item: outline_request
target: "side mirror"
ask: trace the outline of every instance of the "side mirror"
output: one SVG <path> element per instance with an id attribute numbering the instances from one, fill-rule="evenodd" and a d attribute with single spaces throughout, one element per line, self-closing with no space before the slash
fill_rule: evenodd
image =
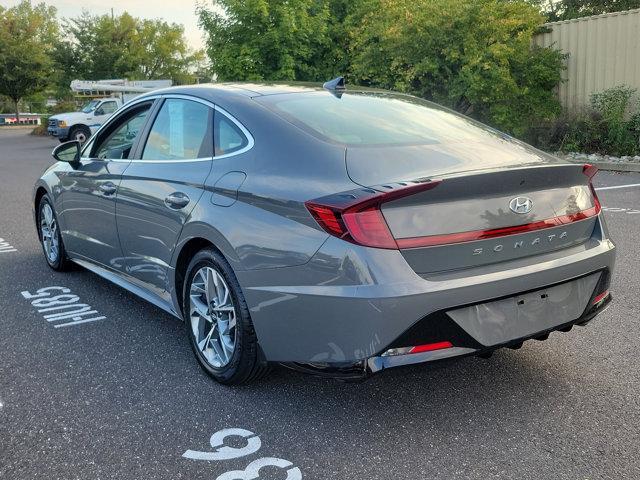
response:
<path id="1" fill-rule="evenodd" d="M 104 115 L 104 110 L 101 108 L 99 108 L 94 111 L 94 116 L 99 116 Z"/>
<path id="2" fill-rule="evenodd" d="M 79 141 L 73 140 L 61 144 L 56 147 L 52 152 L 53 158 L 59 161 L 64 162 L 71 163 L 75 163 L 79 162 L 80 158 L 80 154 L 81 146 Z"/>

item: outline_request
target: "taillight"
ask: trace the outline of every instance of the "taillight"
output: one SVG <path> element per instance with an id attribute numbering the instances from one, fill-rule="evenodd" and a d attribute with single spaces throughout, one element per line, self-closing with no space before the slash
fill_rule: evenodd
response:
<path id="1" fill-rule="evenodd" d="M 594 202 L 594 206 L 596 210 L 596 214 L 599 214 L 601 210 L 601 204 L 597 195 L 596 191 L 592 182 L 594 177 L 598 171 L 598 167 L 590 164 L 585 164 L 583 167 L 583 172 L 589 179 L 589 186 L 592 193 L 593 198 Z"/>
<path id="2" fill-rule="evenodd" d="M 382 192 L 368 188 L 364 188 L 305 202 L 306 207 L 320 226 L 329 234 L 353 243 L 370 247 L 389 249 L 398 249 L 398 246 L 383 216 L 381 209 L 382 204 L 434 188 L 442 181 L 439 180 L 430 180 L 421 182 L 402 183 L 395 188 L 388 186 L 383 187 L 391 190 Z"/>

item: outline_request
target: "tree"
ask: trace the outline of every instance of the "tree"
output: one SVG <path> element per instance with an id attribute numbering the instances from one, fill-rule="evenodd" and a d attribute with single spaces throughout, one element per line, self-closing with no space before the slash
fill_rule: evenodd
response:
<path id="1" fill-rule="evenodd" d="M 532 47 L 532 36 L 545 20 L 535 7 L 522 1 L 480 0 L 371 0 L 369 11 L 359 20 L 353 31 L 351 69 L 352 78 L 361 83 L 412 93 L 445 105 L 514 134 L 521 135 L 532 125 L 543 119 L 551 119 L 561 110 L 554 93 L 554 87 L 559 84 L 563 56 L 552 49 Z"/>
<path id="2" fill-rule="evenodd" d="M 540 7 L 543 12 L 548 18 L 549 21 L 554 21 L 565 20 L 587 16 L 621 11 L 638 8 L 640 8 L 640 0 L 531 0 L 531 3 Z"/>
<path id="3" fill-rule="evenodd" d="M 295 80 L 314 81 L 327 80 L 345 71 L 348 64 L 348 36 L 346 32 L 346 20 L 365 0 L 213 0 L 213 10 L 201 5 L 198 9 L 199 21 L 207 36 L 207 51 L 211 60 L 213 72 L 222 80 Z"/>
<path id="4" fill-rule="evenodd" d="M 53 72 L 53 64 L 50 56 L 58 27 L 55 18 L 55 8 L 48 6 L 43 3 L 34 6 L 27 0 L 23 0 L 19 5 L 8 9 L 0 8 L 0 94 L 7 96 L 13 101 L 17 119 L 19 120 L 19 103 L 22 98 L 42 91 L 49 85 L 51 76 Z"/>
<path id="5" fill-rule="evenodd" d="M 127 78 L 135 80 L 169 78 L 178 84 L 190 82 L 193 78 L 191 71 L 205 55 L 200 51 L 194 52 L 187 47 L 183 26 L 158 20 L 144 20 L 133 17 L 126 12 L 113 18 L 109 15 L 93 16 L 84 12 L 81 16 L 63 21 L 63 29 L 66 33 L 65 38 L 57 44 L 54 56 L 58 72 L 57 84 L 60 91 L 67 90 L 71 80 L 78 78 L 93 80 L 109 78 Z"/>

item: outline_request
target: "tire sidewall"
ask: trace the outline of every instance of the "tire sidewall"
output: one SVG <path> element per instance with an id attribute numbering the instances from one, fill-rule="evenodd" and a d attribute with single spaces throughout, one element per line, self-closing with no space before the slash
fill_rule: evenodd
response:
<path id="1" fill-rule="evenodd" d="M 197 253 L 191 261 L 187 269 L 187 275 L 184 283 L 183 298 L 183 312 L 190 344 L 202 368 L 217 380 L 222 383 L 230 382 L 240 368 L 246 347 L 245 342 L 245 327 L 247 322 L 246 313 L 242 307 L 245 301 L 238 296 L 243 294 L 238 291 L 237 281 L 231 269 L 223 258 L 212 250 L 207 249 Z M 217 368 L 209 364 L 198 348 L 192 329 L 190 311 L 190 289 L 195 274 L 203 267 L 212 267 L 222 275 L 230 291 L 236 312 L 235 345 L 231 361 L 225 366 Z"/>

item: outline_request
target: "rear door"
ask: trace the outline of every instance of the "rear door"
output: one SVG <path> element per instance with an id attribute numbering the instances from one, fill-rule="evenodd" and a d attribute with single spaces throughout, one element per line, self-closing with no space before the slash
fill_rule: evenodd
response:
<path id="1" fill-rule="evenodd" d="M 143 283 L 146 288 L 161 296 L 166 292 L 171 257 L 183 226 L 202 195 L 204 183 L 211 169 L 213 152 L 213 106 L 199 99 L 182 97 L 165 97 L 146 128 L 133 160 L 123 174 L 118 197 L 116 220 L 128 274 Z"/>
<path id="2" fill-rule="evenodd" d="M 135 105 L 123 112 L 101 131 L 85 148 L 80 163 L 61 177 L 62 199 L 63 234 L 66 248 L 72 255 L 101 264 L 115 270 L 123 270 L 122 254 L 116 228 L 115 205 L 122 174 L 128 165 L 140 133 L 152 106 L 153 100 Z"/>

